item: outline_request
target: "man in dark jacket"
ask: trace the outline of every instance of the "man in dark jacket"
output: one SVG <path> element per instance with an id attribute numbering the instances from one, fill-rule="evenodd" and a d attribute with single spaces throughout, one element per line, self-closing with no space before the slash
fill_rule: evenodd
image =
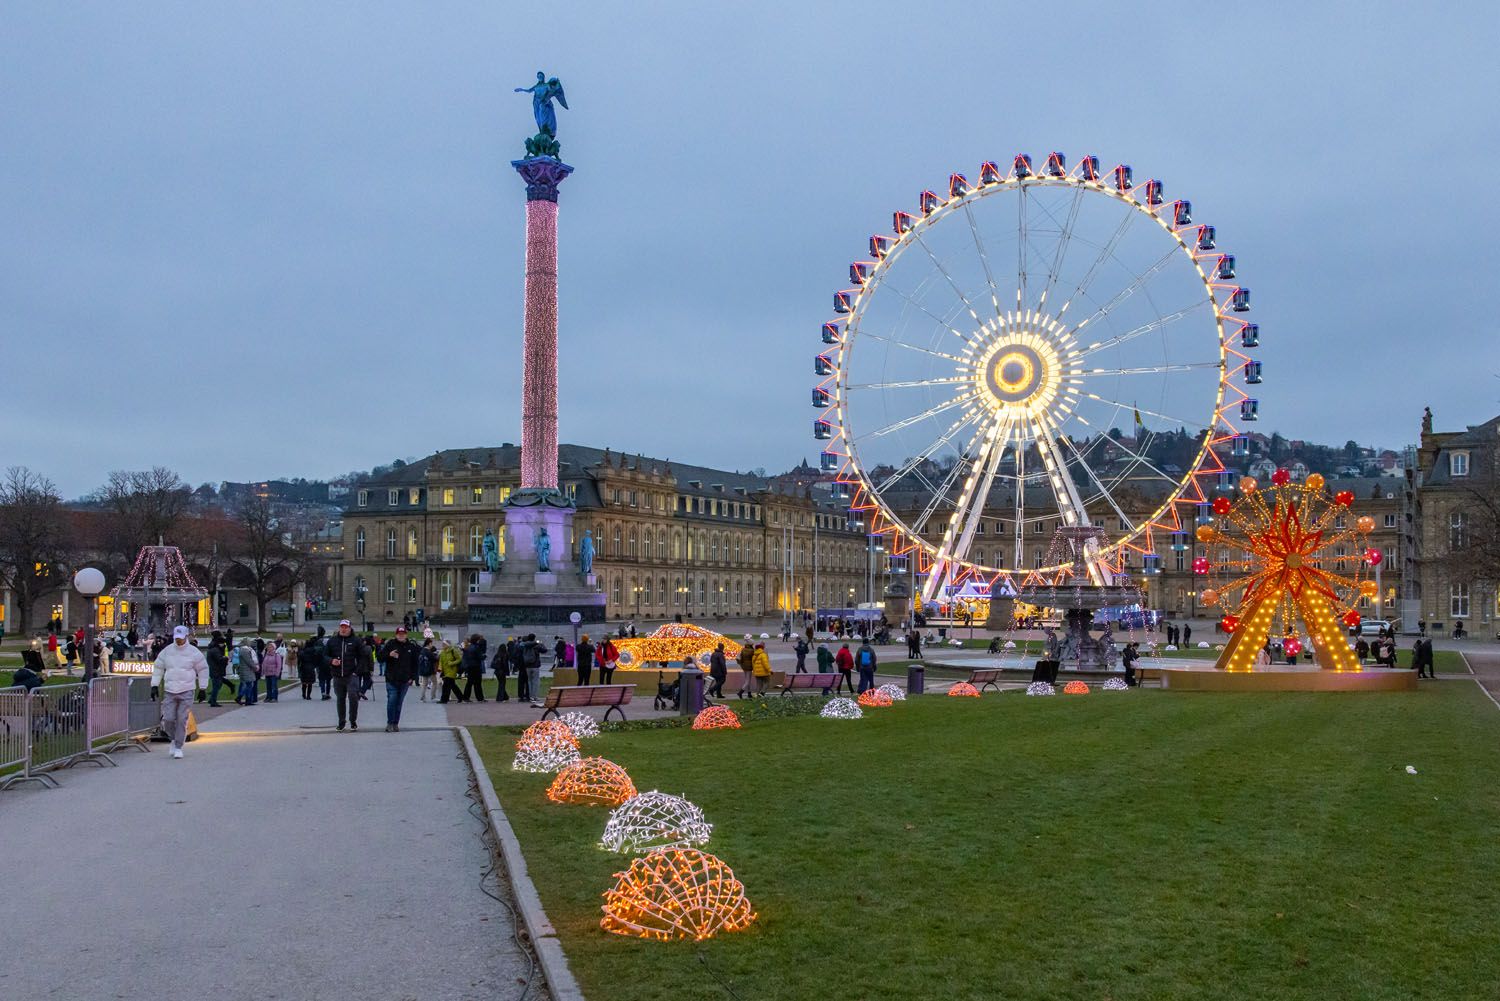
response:
<path id="1" fill-rule="evenodd" d="M 379 657 L 384 668 L 387 696 L 387 719 L 386 732 L 399 732 L 399 723 L 402 704 L 409 685 L 417 678 L 418 647 L 408 640 L 406 625 L 396 627 L 395 636 L 385 644 Z"/>
<path id="2" fill-rule="evenodd" d="M 530 701 L 532 697 L 528 675 L 525 669 L 523 653 L 524 640 L 518 639 L 511 639 L 506 646 L 511 673 L 516 674 L 518 686 L 518 701 Z"/>
<path id="3" fill-rule="evenodd" d="M 214 630 L 211 635 L 209 646 L 205 652 L 209 673 L 209 686 L 207 692 L 208 706 L 218 707 L 218 693 L 221 686 L 228 686 L 234 692 L 234 687 L 229 685 L 226 679 L 228 664 L 228 654 L 224 639 L 220 631 Z"/>
<path id="4" fill-rule="evenodd" d="M 710 669 L 709 673 L 711 681 L 707 696 L 711 697 L 724 698 L 723 691 L 723 685 L 727 677 L 727 662 L 723 644 L 719 643 L 710 657 Z"/>
<path id="5" fill-rule="evenodd" d="M 460 702 L 472 699 L 477 702 L 486 701 L 483 695 L 483 680 L 485 664 L 486 642 L 483 637 L 475 632 L 463 647 L 461 666 L 465 676 L 465 685 L 460 697 Z"/>
<path id="6" fill-rule="evenodd" d="M 595 646 L 585 633 L 575 648 L 574 653 L 574 662 L 577 669 L 580 685 L 586 685 L 590 683 L 596 654 Z"/>
<path id="7" fill-rule="evenodd" d="M 490 666 L 497 679 L 497 702 L 504 702 L 509 700 L 507 689 L 507 682 L 509 671 L 509 651 L 506 645 L 498 645 L 496 653 L 492 659 Z"/>
<path id="8" fill-rule="evenodd" d="M 331 672 L 326 649 L 326 632 L 324 627 L 320 625 L 316 634 L 303 649 L 302 657 L 311 657 L 322 699 L 326 701 L 331 698 Z"/>
<path id="9" fill-rule="evenodd" d="M 337 731 L 343 731 L 347 720 L 351 731 L 357 730 L 358 706 L 362 677 L 370 672 L 368 651 L 361 640 L 353 633 L 350 620 L 342 620 L 336 633 L 325 641 L 324 647 L 336 703 L 338 720 Z"/>

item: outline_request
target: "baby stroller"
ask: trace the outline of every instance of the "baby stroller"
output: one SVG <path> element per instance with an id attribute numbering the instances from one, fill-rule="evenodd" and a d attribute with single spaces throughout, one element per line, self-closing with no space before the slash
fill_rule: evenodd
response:
<path id="1" fill-rule="evenodd" d="M 654 708 L 658 710 L 671 709 L 675 710 L 680 708 L 680 677 L 676 678 L 671 684 L 664 683 L 664 672 L 658 671 L 658 686 L 656 695 L 654 699 Z"/>

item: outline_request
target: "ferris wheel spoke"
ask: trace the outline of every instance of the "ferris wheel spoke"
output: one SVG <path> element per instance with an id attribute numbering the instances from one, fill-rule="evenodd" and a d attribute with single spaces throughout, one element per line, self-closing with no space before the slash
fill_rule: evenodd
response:
<path id="1" fill-rule="evenodd" d="M 888 282 L 882 282 L 879 288 L 888 288 L 910 305 L 937 323 L 941 327 L 967 343 L 970 341 L 970 336 L 952 325 L 948 320 L 936 314 L 909 294 Z M 892 341 L 892 343 L 903 343 L 905 342 Z"/>
<path id="2" fill-rule="evenodd" d="M 1082 396 L 1092 400 L 1125 409 L 1131 409 L 1136 412 L 1149 415 L 1178 425 L 1185 428 L 1193 425 L 1195 422 L 1187 421 L 1180 418 L 1145 408 L 1133 403 L 1127 404 L 1121 401 L 1110 399 L 1093 393 L 1083 392 Z"/>
<path id="3" fill-rule="evenodd" d="M 1079 369 L 1076 374 L 1080 377 L 1115 376 L 1180 372 L 1220 368 L 1222 363 L 1218 360 L 1209 361 L 1128 368 L 1109 368 Z"/>
<path id="4" fill-rule="evenodd" d="M 964 359 L 958 356 L 908 343 L 904 341 L 882 335 L 876 334 L 860 329 L 855 336 L 862 338 L 869 338 L 896 346 L 915 352 L 963 364 Z"/>
<path id="5" fill-rule="evenodd" d="M 1017 271 L 1018 281 L 1016 309 L 1024 308 L 1027 282 L 1028 222 L 1028 187 L 1023 183 L 1019 188 L 1018 231 L 1018 260 Z"/>
<path id="6" fill-rule="evenodd" d="M 966 426 L 981 416 L 982 411 L 974 410 L 954 423 L 949 429 L 907 461 L 881 484 L 875 488 L 875 494 L 880 495 L 892 486 L 904 479 L 938 450 L 949 442 Z"/>
<path id="7" fill-rule="evenodd" d="M 1165 327 L 1178 320 L 1185 318 L 1201 307 L 1209 304 L 1211 300 L 1205 298 L 1185 308 L 1144 324 L 1111 338 L 1091 344 L 1080 351 L 1080 357 L 1085 357 L 1096 351 L 1121 344 L 1140 336 Z"/>
<path id="8" fill-rule="evenodd" d="M 973 214 L 971 205 L 965 200 L 963 207 L 972 237 L 984 271 L 991 295 L 992 303 L 997 319 L 1003 314 L 998 301 L 998 293 L 990 263 Z"/>
<path id="9" fill-rule="evenodd" d="M 1127 206 L 1125 216 L 1100 251 L 1093 263 L 1074 288 L 1072 292 L 1056 314 L 1059 319 L 1067 312 L 1073 301 L 1086 294 L 1089 287 L 1103 264 L 1113 256 L 1114 250 L 1135 218 L 1136 212 L 1132 206 Z"/>
<path id="10" fill-rule="evenodd" d="M 994 428 L 988 441 L 985 455 L 976 461 L 970 478 L 965 487 L 966 496 L 961 498 L 943 545 L 953 560 L 962 560 L 966 558 L 976 532 L 1006 448 L 1010 441 L 1013 421 L 1007 419 Z M 956 528 L 958 532 L 957 540 L 952 538 Z M 978 475 L 982 465 L 983 473 Z"/>
<path id="11" fill-rule="evenodd" d="M 1084 188 L 1075 188 L 1066 221 L 1061 225 L 1058 243 L 1038 305 L 1039 310 L 1045 308 L 1045 304 L 1055 284 L 1072 238 L 1073 229 L 1080 209 Z"/>
<path id="12" fill-rule="evenodd" d="M 946 280 L 977 324 L 982 322 L 973 305 L 942 263 L 922 239 L 919 233 L 914 232 L 913 234 L 917 242 L 922 248 L 938 271 Z"/>
<path id="13" fill-rule="evenodd" d="M 1082 453 L 1067 435 L 1060 435 L 1059 440 L 1071 451 L 1086 474 L 1098 488 L 1100 492 L 1120 519 L 1120 524 L 1127 527 L 1131 531 L 1135 530 L 1134 520 L 1128 517 L 1114 498 L 1110 490 L 1103 482 Z M 1119 483 L 1117 478 L 1112 485 Z"/>
<path id="14" fill-rule="evenodd" d="M 1179 480 L 1161 470 L 1143 454 L 1135 451 L 1118 439 L 1111 438 L 1112 445 L 1124 451 L 1130 458 L 1154 472 L 1166 482 L 1175 484 Z M 1104 433 L 1103 429 L 1097 427 L 1076 412 L 1073 417 L 1086 426 L 1092 428 L 1097 432 Z"/>
<path id="15" fill-rule="evenodd" d="M 913 416 L 900 420 L 881 428 L 856 437 L 854 441 L 861 441 L 873 437 L 880 437 L 965 404 L 974 399 L 975 393 L 969 392 L 952 398 Z"/>
<path id="16" fill-rule="evenodd" d="M 1074 333 L 1080 331 L 1087 325 L 1097 319 L 1101 319 L 1143 287 L 1172 261 L 1180 251 L 1179 247 L 1173 246 L 1149 268 L 1088 317 L 1074 327 Z"/>
<path id="17" fill-rule="evenodd" d="M 946 500 L 954 482 L 967 463 L 971 464 L 968 454 L 984 433 L 986 428 L 981 427 L 969 439 L 962 454 L 955 461 L 952 467 L 941 483 L 933 491 L 932 497 L 917 520 L 911 526 L 913 533 L 920 536 L 926 527 L 927 523 L 940 505 Z"/>
<path id="18" fill-rule="evenodd" d="M 969 376 L 956 376 L 949 378 L 942 378 L 919 380 L 881 382 L 875 383 L 848 384 L 842 387 L 846 390 L 888 389 L 923 387 L 960 384 L 972 381 Z"/>

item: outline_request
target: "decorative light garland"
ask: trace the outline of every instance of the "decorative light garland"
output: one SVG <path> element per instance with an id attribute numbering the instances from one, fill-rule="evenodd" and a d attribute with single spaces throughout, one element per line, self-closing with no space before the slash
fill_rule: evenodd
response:
<path id="1" fill-rule="evenodd" d="M 625 768 L 603 757 L 588 757 L 576 761 L 560 770 L 547 791 L 546 796 L 554 802 L 590 805 L 619 806 L 637 795 L 637 791 Z"/>
<path id="2" fill-rule="evenodd" d="M 757 918 L 744 892 L 744 887 L 727 865 L 715 856 L 692 848 L 655 851 L 633 861 L 625 872 L 616 873 L 616 885 L 605 892 L 601 928 L 612 933 L 665 941 L 677 939 L 706 940 L 721 931 L 730 932 L 742 930 Z"/>
<path id="3" fill-rule="evenodd" d="M 893 701 L 905 701 L 907 697 L 905 692 L 899 685 L 892 683 L 887 683 L 880 686 L 877 690 L 883 693 Z"/>
<path id="4" fill-rule="evenodd" d="M 864 712 L 854 701 L 843 697 L 839 697 L 829 700 L 820 711 L 820 717 L 830 719 L 853 720 L 862 718 Z"/>
<path id="5" fill-rule="evenodd" d="M 741 729 L 740 719 L 734 711 L 725 705 L 710 705 L 701 710 L 695 717 L 691 728 L 695 730 L 731 729 Z"/>
<path id="6" fill-rule="evenodd" d="M 513 764 L 513 770 L 534 773 L 547 773 L 556 772 L 567 766 L 580 760 L 579 750 L 574 744 L 556 741 L 537 741 L 528 746 L 518 748 Z"/>
<path id="7" fill-rule="evenodd" d="M 528 726 L 517 742 L 517 750 L 527 746 L 538 746 L 542 743 L 553 740 L 570 744 L 576 748 L 578 744 L 578 740 L 569 724 L 560 719 L 551 719 L 536 722 Z"/>
<path id="8" fill-rule="evenodd" d="M 668 848 L 683 848 L 708 843 L 713 827 L 705 819 L 701 809 L 684 798 L 653 790 L 636 796 L 611 812 L 600 840 L 601 847 L 616 853 L 630 853 Z"/>
<path id="9" fill-rule="evenodd" d="M 947 693 L 948 697 L 968 697 L 977 698 L 981 697 L 981 692 L 970 683 L 961 681 L 956 683 L 950 687 Z"/>
<path id="10" fill-rule="evenodd" d="M 1056 694 L 1054 686 L 1047 682 L 1043 681 L 1036 681 L 1029 684 L 1026 690 L 1026 696 L 1052 696 Z"/>
<path id="11" fill-rule="evenodd" d="M 867 707 L 890 707 L 893 701 L 890 696 L 875 687 L 859 694 L 857 701 L 860 706 Z"/>

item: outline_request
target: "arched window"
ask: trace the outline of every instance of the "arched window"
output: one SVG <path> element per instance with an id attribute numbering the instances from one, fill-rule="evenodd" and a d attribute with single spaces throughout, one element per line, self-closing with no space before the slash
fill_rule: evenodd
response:
<path id="1" fill-rule="evenodd" d="M 385 602 L 392 605 L 396 600 L 396 584 L 394 575 L 388 573 L 385 577 Z"/>
<path id="2" fill-rule="evenodd" d="M 450 561 L 454 558 L 456 550 L 455 531 L 453 525 L 443 525 L 441 537 L 441 556 L 444 561 Z M 451 581 L 449 586 L 451 592 Z"/>
<path id="3" fill-rule="evenodd" d="M 719 537 L 718 533 L 713 533 L 710 537 L 710 543 L 709 558 L 711 562 L 717 562 L 719 557 Z"/>
<path id="4" fill-rule="evenodd" d="M 700 530 L 697 534 L 697 547 L 698 557 L 700 561 L 705 559 L 707 554 L 706 539 L 706 533 Z"/>
<path id="5" fill-rule="evenodd" d="M 698 603 L 700 608 L 706 609 L 707 589 L 707 585 L 706 581 L 700 578 L 698 582 Z"/>
<path id="6" fill-rule="evenodd" d="M 740 563 L 742 558 L 741 539 L 737 534 L 733 542 L 733 559 L 736 564 Z"/>
<path id="7" fill-rule="evenodd" d="M 667 557 L 667 532 L 665 528 L 659 528 L 656 533 L 656 540 L 657 558 L 664 561 Z"/>
<path id="8" fill-rule="evenodd" d="M 478 571 L 466 571 L 466 579 L 467 593 L 472 594 L 478 593 L 479 588 L 479 582 Z"/>
<path id="9" fill-rule="evenodd" d="M 682 533 L 674 531 L 672 535 L 671 552 L 671 558 L 679 561 L 682 557 Z"/>
<path id="10" fill-rule="evenodd" d="M 446 570 L 441 573 L 439 580 L 440 586 L 440 603 L 442 607 L 446 609 L 451 605 L 453 597 L 453 579 L 451 570 Z"/>
<path id="11" fill-rule="evenodd" d="M 737 579 L 734 583 L 733 599 L 734 607 L 738 611 L 743 601 L 743 582 Z"/>
<path id="12" fill-rule="evenodd" d="M 612 600 L 617 608 L 622 604 L 622 579 L 617 575 L 613 577 L 611 586 Z"/>
<path id="13" fill-rule="evenodd" d="M 366 536 L 365 528 L 361 527 L 357 529 L 355 540 L 355 552 L 356 558 L 365 558 Z"/>
<path id="14" fill-rule="evenodd" d="M 406 585 L 407 595 L 406 599 L 408 603 L 415 603 L 417 599 L 418 578 L 414 575 L 408 575 Z"/>
<path id="15" fill-rule="evenodd" d="M 630 559 L 635 560 L 638 556 L 638 541 L 636 529 L 633 527 L 629 530 L 628 539 L 628 549 L 627 554 Z"/>
<path id="16" fill-rule="evenodd" d="M 658 602 L 664 606 L 669 603 L 668 584 L 666 577 L 660 577 L 658 580 Z"/>
<path id="17" fill-rule="evenodd" d="M 397 532 L 395 528 L 388 528 L 386 535 L 386 556 L 393 559 L 397 554 Z"/>
<path id="18" fill-rule="evenodd" d="M 651 606 L 653 599 L 653 584 L 652 579 L 648 576 L 644 579 L 642 597 L 642 602 L 647 606 Z"/>

